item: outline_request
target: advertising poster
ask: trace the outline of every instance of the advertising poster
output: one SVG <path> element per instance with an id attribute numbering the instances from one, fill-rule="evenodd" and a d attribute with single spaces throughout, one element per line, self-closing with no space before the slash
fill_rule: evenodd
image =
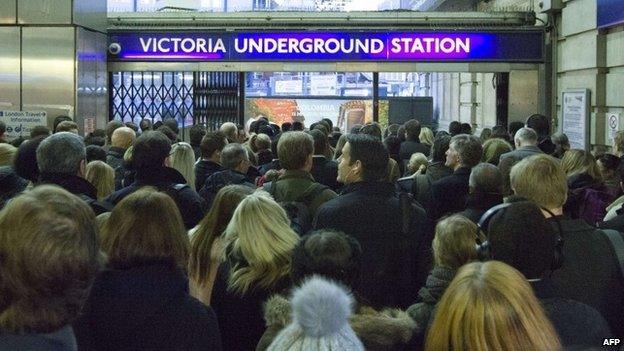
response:
<path id="1" fill-rule="evenodd" d="M 301 94 L 303 90 L 303 82 L 299 80 L 282 80 L 280 81 L 275 81 L 275 88 L 274 90 L 275 94 L 287 95 L 294 94 Z"/>
<path id="2" fill-rule="evenodd" d="M 588 112 L 589 90 L 583 89 L 571 90 L 563 92 L 563 102 L 562 109 L 563 125 L 562 132 L 568 136 L 571 148 L 587 150 L 589 146 L 588 133 L 588 123 L 589 117 Z"/>
<path id="3" fill-rule="evenodd" d="M 324 118 L 328 118 L 343 131 L 350 130 L 355 124 L 364 124 L 373 121 L 372 100 L 319 99 L 285 99 L 263 98 L 249 98 L 245 100 L 245 119 L 254 118 L 259 115 L 264 115 L 272 122 L 280 125 L 286 122 L 291 122 L 300 121 L 307 127 L 314 123 L 319 121 Z"/>
<path id="4" fill-rule="evenodd" d="M 0 121 L 3 121 L 6 125 L 6 135 L 8 140 L 11 141 L 21 136 L 28 137 L 32 128 L 39 125 L 47 126 L 47 114 L 43 111 L 0 111 Z"/>

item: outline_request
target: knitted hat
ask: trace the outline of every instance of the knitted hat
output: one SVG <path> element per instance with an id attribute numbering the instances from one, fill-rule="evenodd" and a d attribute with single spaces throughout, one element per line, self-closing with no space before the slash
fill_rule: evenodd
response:
<path id="1" fill-rule="evenodd" d="M 279 333 L 267 350 L 272 351 L 283 351 L 287 350 L 294 351 L 359 351 L 365 349 L 349 325 L 348 319 L 352 312 L 353 299 L 345 290 L 336 284 L 316 276 L 308 280 L 295 290 L 291 301 L 293 312 L 293 322 Z"/>

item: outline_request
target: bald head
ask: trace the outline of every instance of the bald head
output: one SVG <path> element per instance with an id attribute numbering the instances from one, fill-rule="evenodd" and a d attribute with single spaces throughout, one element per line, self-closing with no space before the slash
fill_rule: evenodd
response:
<path id="1" fill-rule="evenodd" d="M 526 127 L 521 128 L 515 133 L 514 140 L 516 147 L 532 146 L 536 146 L 538 143 L 538 136 L 536 132 L 532 128 Z"/>
<path id="2" fill-rule="evenodd" d="M 111 146 L 118 147 L 124 149 L 128 149 L 133 143 L 135 139 L 136 135 L 133 129 L 126 127 L 122 127 L 115 129 L 112 135 Z"/>
<path id="3" fill-rule="evenodd" d="M 238 130 L 237 125 L 231 122 L 226 122 L 221 125 L 220 130 L 223 134 L 225 134 L 228 139 L 229 142 L 236 142 L 237 140 L 237 136 Z"/>

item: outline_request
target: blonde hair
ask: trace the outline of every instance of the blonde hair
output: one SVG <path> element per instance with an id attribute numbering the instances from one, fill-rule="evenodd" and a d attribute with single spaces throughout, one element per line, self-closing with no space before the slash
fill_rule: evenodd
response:
<path id="1" fill-rule="evenodd" d="M 284 209 L 265 192 L 260 190 L 246 197 L 239 205 L 225 231 L 225 237 L 228 256 L 233 259 L 233 266 L 230 272 L 228 289 L 242 295 L 255 285 L 265 288 L 270 288 L 280 280 L 289 274 L 292 252 L 299 239 L 297 235 L 290 227 L 290 222 Z"/>
<path id="2" fill-rule="evenodd" d="M 500 156 L 505 153 L 509 152 L 513 150 L 513 148 L 510 143 L 500 138 L 489 138 L 483 145 L 483 152 L 481 160 L 483 162 L 489 163 L 498 166 L 500 160 Z"/>
<path id="3" fill-rule="evenodd" d="M 522 160 L 513 166 L 510 173 L 510 181 L 511 187 L 516 194 L 534 202 L 540 206 L 550 209 L 554 209 L 561 208 L 566 201 L 568 188 L 566 176 L 559 161 L 551 156 L 543 154 L 528 157 Z"/>
<path id="4" fill-rule="evenodd" d="M 17 148 L 10 144 L 6 143 L 0 143 L 0 166 L 12 166 L 14 156 L 17 151 Z"/>
<path id="5" fill-rule="evenodd" d="M 592 154 L 580 149 L 571 149 L 565 152 L 561 160 L 561 164 L 565 173 L 569 177 L 580 174 L 587 174 L 597 181 L 602 181 L 602 176 L 596 160 Z"/>
<path id="6" fill-rule="evenodd" d="M 180 142 L 172 145 L 171 154 L 171 167 L 175 169 L 181 173 L 184 177 L 188 185 L 193 189 L 195 189 L 195 175 L 194 171 L 195 157 L 194 152 L 190 144 L 184 142 Z"/>
<path id="7" fill-rule="evenodd" d="M 473 260 L 477 259 L 476 242 L 478 230 L 476 225 L 469 219 L 461 215 L 453 215 L 439 221 L 435 229 L 435 236 L 432 242 L 432 247 L 435 265 L 453 269 L 457 269 L 463 265 Z"/>
<path id="8" fill-rule="evenodd" d="M 429 146 L 433 146 L 435 139 L 433 131 L 430 128 L 426 127 L 422 127 L 420 132 L 419 139 L 421 143 Z"/>
<path id="9" fill-rule="evenodd" d="M 86 169 L 85 178 L 97 189 L 97 199 L 101 200 L 112 194 L 115 189 L 115 172 L 111 166 L 102 161 L 97 160 L 88 163 Z"/>
<path id="10" fill-rule="evenodd" d="M 190 243 L 180 213 L 174 201 L 169 196 L 150 187 L 144 187 L 127 196 L 115 206 L 104 226 L 102 234 L 102 248 L 108 256 L 110 268 L 127 268 L 155 262 L 169 263 L 186 270 Z"/>
<path id="11" fill-rule="evenodd" d="M 457 351 L 480 351 L 495 350 L 518 351 L 528 350 L 539 351 L 556 351 L 562 348 L 557 334 L 524 276 L 515 269 L 501 262 L 491 261 L 485 263 L 479 262 L 467 264 L 460 269 L 440 300 L 430 329 L 427 336 L 425 350 L 440 351 L 450 350 Z"/>
<path id="12" fill-rule="evenodd" d="M 417 172 L 417 171 L 426 169 L 428 162 L 427 157 L 422 153 L 413 153 L 411 156 L 407 165 L 407 169 L 409 174 L 411 175 Z"/>

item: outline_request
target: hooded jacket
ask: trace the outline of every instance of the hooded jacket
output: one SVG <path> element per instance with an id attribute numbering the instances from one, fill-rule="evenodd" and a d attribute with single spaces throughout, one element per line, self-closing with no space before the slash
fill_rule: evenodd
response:
<path id="1" fill-rule="evenodd" d="M 361 306 L 350 318 L 350 325 L 364 345 L 367 351 L 394 351 L 407 350 L 412 337 L 417 330 L 417 325 L 404 311 L 396 310 L 386 310 L 378 312 L 369 307 Z M 273 340 L 291 321 L 292 310 L 290 301 L 281 295 L 275 295 L 265 302 L 264 313 L 267 329 L 256 347 L 256 351 L 265 351 Z"/>

